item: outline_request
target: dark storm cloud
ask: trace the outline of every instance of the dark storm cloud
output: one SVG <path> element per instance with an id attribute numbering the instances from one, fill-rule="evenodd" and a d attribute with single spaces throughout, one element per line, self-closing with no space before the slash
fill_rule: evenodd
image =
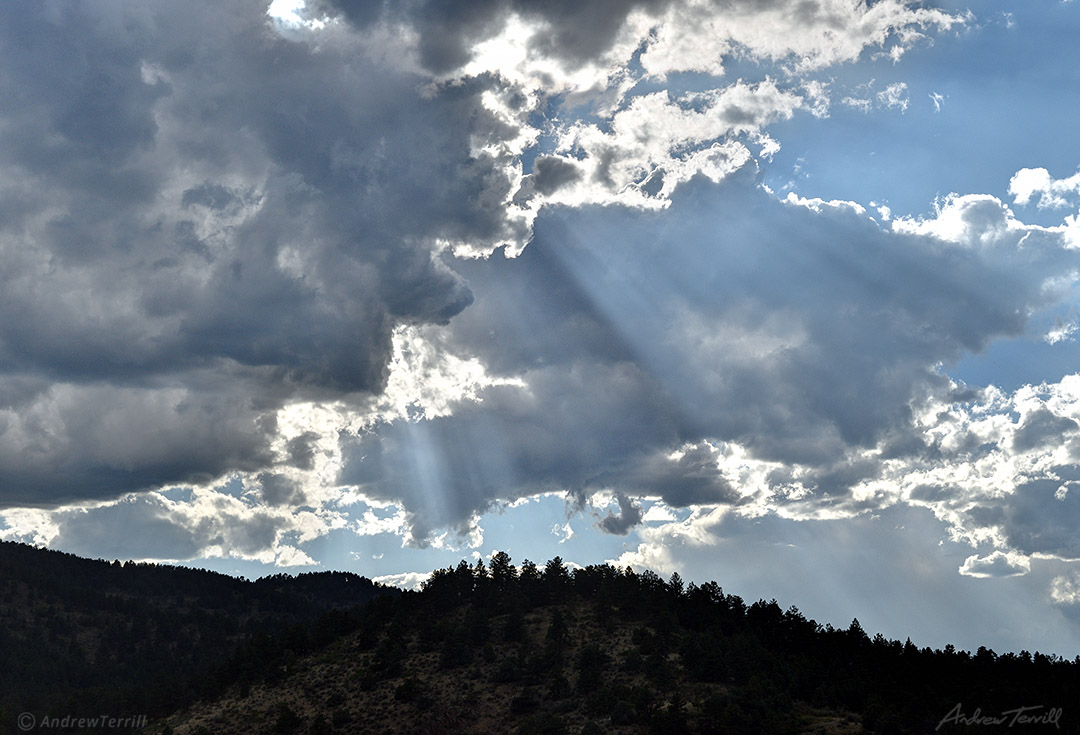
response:
<path id="1" fill-rule="evenodd" d="M 143 499 L 131 499 L 112 506 L 64 516 L 59 524 L 59 533 L 65 551 L 92 558 L 117 559 L 143 559 L 151 549 L 155 559 L 187 559 L 197 555 L 200 549 L 200 541 L 191 530 L 177 523 L 166 510 L 154 502 Z M 121 534 L 116 531 L 120 528 L 125 529 Z"/>
<path id="2" fill-rule="evenodd" d="M 1022 484 L 1010 495 L 1002 500 L 998 526 L 1005 534 L 1009 547 L 1026 554 L 1044 554 L 1067 559 L 1080 559 L 1080 538 L 1076 532 L 1080 524 L 1080 493 L 1070 492 L 1064 495 L 1055 495 L 1061 484 L 1061 480 L 1037 480 Z M 1056 467 L 1054 473 L 1073 482 L 1080 480 L 1080 471 L 1075 467 Z"/>
<path id="3" fill-rule="evenodd" d="M 162 483 L 206 481 L 232 470 L 254 470 L 272 465 L 273 412 L 290 398 L 332 396 L 382 390 L 397 324 L 445 323 L 474 298 L 464 281 L 431 253 L 435 239 L 487 242 L 517 236 L 501 205 L 511 186 L 495 157 L 473 149 L 517 134 L 480 104 L 492 79 L 421 89 L 428 80 L 370 60 L 349 34 L 327 36 L 316 46 L 282 39 L 271 30 L 264 2 L 170 4 L 15 1 L 0 16 L 0 126 L 4 131 L 0 171 L 0 505 L 45 504 L 82 497 L 105 497 Z M 285 462 L 311 462 L 297 445 Z"/>
<path id="4" fill-rule="evenodd" d="M 629 362 L 609 364 L 585 362 L 529 372 L 529 392 L 513 386 L 494 387 L 485 391 L 483 403 L 459 405 L 453 415 L 417 422 L 397 421 L 346 445 L 342 484 L 358 484 L 369 497 L 401 502 L 410 515 L 413 536 L 419 540 L 440 527 L 465 525 L 475 513 L 500 502 L 547 491 L 572 491 L 583 501 L 586 490 L 606 486 L 606 480 L 621 477 L 621 463 L 639 447 L 675 441 L 674 424 L 654 381 Z"/>
<path id="5" fill-rule="evenodd" d="M 473 45 L 500 33 L 512 12 L 541 25 L 530 40 L 530 46 L 545 56 L 558 58 L 574 66 L 594 60 L 610 48 L 630 13 L 640 10 L 655 14 L 667 7 L 671 0 L 595 0 L 588 2 L 577 0 L 425 0 L 416 3 L 398 4 L 365 0 L 324 0 L 317 7 L 322 11 L 342 15 L 358 28 L 365 29 L 380 20 L 395 20 L 416 28 L 419 33 L 420 59 L 426 68 L 437 74 L 452 72 L 471 61 Z"/>
<path id="6" fill-rule="evenodd" d="M 288 457 L 286 464 L 301 470 L 309 470 L 313 468 L 315 456 L 315 443 L 319 437 L 317 433 L 308 431 L 290 439 L 285 446 Z"/>
<path id="7" fill-rule="evenodd" d="M 191 188 L 183 192 L 181 203 L 183 208 L 187 208 L 193 205 L 201 205 L 213 210 L 222 210 L 239 203 L 240 198 L 234 191 L 227 187 L 209 182 L 205 182 L 199 186 Z"/>
<path id="8" fill-rule="evenodd" d="M 260 497 L 263 503 L 270 506 L 296 506 L 303 505 L 306 501 L 305 495 L 300 487 L 293 481 L 283 475 L 265 472 L 259 474 L 258 478 L 260 487 Z"/>
<path id="9" fill-rule="evenodd" d="M 716 469 L 716 456 L 709 445 L 701 443 L 680 451 L 678 457 L 672 458 L 666 448 L 657 448 L 650 455 L 631 465 L 626 473 L 617 481 L 616 486 L 631 489 L 638 494 L 662 496 L 669 505 L 680 507 L 695 505 L 724 504 L 733 505 L 739 503 L 739 494 L 726 479 L 718 475 Z"/>
<path id="10" fill-rule="evenodd" d="M 624 494 L 620 493 L 616 497 L 619 507 L 619 514 L 609 513 L 598 522 L 598 527 L 606 533 L 616 535 L 626 535 L 632 528 L 640 523 L 642 519 L 641 507 L 635 503 Z"/>
<path id="11" fill-rule="evenodd" d="M 539 193 L 547 195 L 553 193 L 562 187 L 581 179 L 582 174 L 579 168 L 568 161 L 555 157 L 538 157 L 535 163 L 532 178 L 534 187 Z"/>
<path id="12" fill-rule="evenodd" d="M 451 322 L 452 345 L 481 359 L 494 374 L 521 375 L 528 387 L 502 386 L 436 420 L 383 427 L 346 452 L 345 483 L 363 483 L 365 493 L 401 498 L 418 530 L 458 525 L 496 501 L 552 489 L 567 490 L 580 501 L 605 488 L 630 496 L 658 495 L 671 505 L 747 502 L 716 467 L 725 442 L 736 442 L 755 458 L 802 469 L 798 476 L 776 469 L 765 479 L 776 488 L 798 481 L 819 499 L 852 512 L 873 509 L 880 500 L 849 501 L 850 488 L 880 475 L 881 464 L 858 452 L 881 447 L 887 456 L 928 462 L 937 451 L 915 429 L 912 406 L 930 394 L 956 401 L 959 394 L 934 367 L 1024 328 L 1025 314 L 1055 296 L 1042 287 L 1071 257 L 1051 238 L 1017 249 L 1022 232 L 983 249 L 954 245 L 930 236 L 891 232 L 853 207 L 785 203 L 758 187 L 753 175 L 746 171 L 718 185 L 696 180 L 676 193 L 671 209 L 659 215 L 603 207 L 547 211 L 536 221 L 534 242 L 513 262 L 499 258 L 455 265 L 468 279 L 478 299 Z"/>
<path id="13" fill-rule="evenodd" d="M 848 207 L 814 209 L 779 201 L 740 174 L 718 186 L 702 183 L 689 185 L 662 218 L 649 216 L 627 225 L 615 221 L 610 210 L 568 212 L 537 224 L 537 241 L 560 242 L 557 253 L 597 310 L 615 324 L 625 345 L 648 373 L 658 378 L 683 416 L 686 436 L 715 436 L 744 443 L 763 459 L 826 465 L 847 447 L 870 447 L 911 422 L 909 402 L 918 394 L 945 383 L 931 366 L 983 348 L 995 336 L 1020 333 L 1028 307 L 1043 302 L 1042 284 L 1068 257 L 1061 249 L 1024 252 L 1006 244 L 995 253 L 943 246 L 937 239 L 891 234 L 862 214 Z"/>
<path id="14" fill-rule="evenodd" d="M 1043 444 L 1048 440 L 1056 442 L 1063 442 L 1065 437 L 1074 433 L 1079 428 L 1076 421 L 1067 417 L 1057 416 L 1047 409 L 1043 408 L 1032 412 L 1026 416 L 1023 423 L 1017 430 L 1013 437 L 1013 449 L 1017 451 L 1023 451 L 1031 449 Z"/>
<path id="15" fill-rule="evenodd" d="M 573 66 L 604 57 L 632 11 L 661 12 L 668 3 L 599 1 L 333 2 L 349 22 L 313 35 L 274 32 L 263 2 L 172 4 L 142 0 L 125 4 L 11 1 L 0 16 L 0 234 L 0 505 L 47 505 L 178 483 L 208 483 L 238 469 L 261 479 L 258 498 L 277 513 L 311 498 L 282 467 L 315 467 L 314 433 L 279 443 L 276 411 L 296 400 L 357 408 L 386 385 L 394 330 L 401 325 L 449 325 L 438 337 L 451 354 L 473 357 L 491 374 L 520 377 L 525 386 L 499 385 L 434 420 L 384 423 L 344 440 L 342 482 L 405 507 L 416 541 L 501 502 L 547 490 L 568 491 L 580 506 L 596 491 L 611 491 L 631 505 L 608 525 L 626 530 L 635 519 L 631 497 L 659 496 L 671 505 L 752 503 L 716 465 L 734 443 L 750 458 L 800 470 L 773 469 L 765 483 L 801 484 L 816 496 L 843 506 L 852 485 L 875 477 L 876 463 L 856 455 L 880 446 L 889 458 L 931 457 L 936 450 L 913 430 L 913 401 L 952 390 L 936 367 L 1022 330 L 1031 311 L 1056 298 L 1046 279 L 1074 269 L 1055 234 L 1013 230 L 1007 210 L 990 197 L 969 200 L 957 222 L 964 232 L 957 241 L 884 229 L 855 207 L 780 202 L 746 170 L 718 185 L 699 178 L 678 188 L 664 213 L 597 207 L 544 210 L 521 258 L 453 261 L 444 244 L 464 243 L 480 252 L 528 238 L 527 225 L 508 217 L 519 128 L 484 105 L 485 92 L 508 92 L 494 74 L 441 82 L 411 70 L 412 39 L 428 72 L 451 75 L 470 59 L 475 42 L 499 33 L 513 12 L 535 26 L 529 50 Z M 1047 506 L 1026 507 L 1019 495 L 1008 521 L 1018 549 L 1072 551 L 1063 541 L 1031 530 Z M 581 170 L 569 161 L 540 155 L 521 195 L 554 193 L 581 180 Z M 275 543 L 284 522 L 255 513 L 225 545 L 241 554 L 261 553 Z M 1076 422 L 1034 413 L 1015 435 L 1014 450 L 1047 445 Z M 200 549 L 219 542 L 222 530 L 188 523 Z M 152 526 L 166 506 L 137 510 Z M 182 535 L 167 544 L 182 553 Z"/>
<path id="16" fill-rule="evenodd" d="M 116 496 L 126 489 L 149 487 L 175 482 L 206 483 L 231 470 L 255 470 L 274 461 L 267 440 L 274 430 L 272 417 L 253 409 L 250 400 L 237 385 L 237 395 L 224 394 L 212 385 L 203 392 L 196 387 L 144 388 L 96 384 L 88 385 L 54 385 L 36 394 L 33 399 L 0 411 L 0 467 L 4 505 L 31 506 Z"/>

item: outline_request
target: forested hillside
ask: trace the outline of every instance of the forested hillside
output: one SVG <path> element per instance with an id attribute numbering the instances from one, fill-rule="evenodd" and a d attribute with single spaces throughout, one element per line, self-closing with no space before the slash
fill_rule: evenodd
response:
<path id="1" fill-rule="evenodd" d="M 262 641 L 289 638 L 304 640 L 324 631 L 347 611 L 381 594 L 398 592 L 356 575 L 337 572 L 269 577 L 253 582 L 207 571 L 161 565 L 97 561 L 5 541 L 0 547 L 0 732 L 15 731 L 14 720 L 19 713 L 62 713 L 76 716 L 101 714 L 163 716 L 199 698 L 214 698 L 231 682 L 230 662 Z"/>
<path id="2" fill-rule="evenodd" d="M 374 601 L 355 622 L 355 630 L 306 657 L 246 666 L 243 681 L 217 702 L 206 702 L 155 725 L 159 732 L 202 734 L 224 732 L 285 733 L 650 733 L 778 733 L 1080 732 L 1074 701 L 1080 686 L 1080 662 L 1037 654 L 935 650 L 867 634 L 855 620 L 845 630 L 819 625 L 793 608 L 784 611 L 774 602 L 747 603 L 714 583 L 684 585 L 677 575 L 667 582 L 653 573 L 599 566 L 570 570 L 557 557 L 541 569 L 527 560 L 517 570 L 505 554 L 497 554 L 488 567 L 481 563 L 436 571 L 420 591 Z"/>
<path id="3" fill-rule="evenodd" d="M 1080 690 L 1080 661 L 1023 652 L 935 650 L 866 633 L 856 620 L 839 630 L 762 600 L 749 604 L 712 582 L 698 585 L 604 565 L 570 569 L 557 557 L 541 568 L 526 560 L 517 569 L 508 555 L 434 572 L 419 592 L 400 592 L 347 572 L 271 576 L 254 582 L 187 568 L 90 560 L 5 542 L 0 552 L 0 733 L 22 731 L 17 715 L 144 717 L 135 727 L 76 728 L 79 732 L 216 733 L 582 733 L 778 733 L 1080 732 L 1074 694 Z"/>

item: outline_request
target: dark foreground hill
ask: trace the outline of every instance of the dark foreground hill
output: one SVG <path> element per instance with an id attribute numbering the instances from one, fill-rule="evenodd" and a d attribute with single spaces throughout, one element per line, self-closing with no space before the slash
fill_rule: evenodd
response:
<path id="1" fill-rule="evenodd" d="M 219 700 L 203 703 L 151 726 L 154 732 L 201 735 L 212 733 L 495 733 L 595 735 L 599 733 L 899 733 L 1080 732 L 1080 663 L 1041 655 L 921 649 L 910 643 L 869 637 L 855 621 L 844 630 L 816 624 L 792 608 L 784 611 L 774 602 L 745 603 L 714 584 L 684 586 L 677 576 L 667 583 L 654 574 L 598 566 L 570 571 L 557 558 L 541 569 L 526 561 L 518 572 L 501 553 L 488 568 L 464 564 L 435 573 L 421 591 L 369 603 L 356 629 L 310 655 L 270 669 L 251 670 Z"/>
<path id="2" fill-rule="evenodd" d="M 217 697 L 235 680 L 236 660 L 287 640 L 300 651 L 340 636 L 343 615 L 381 594 L 399 594 L 398 590 L 378 585 L 356 575 L 337 572 L 269 577 L 253 582 L 203 570 L 158 565 L 97 561 L 5 541 L 0 544 L 0 734 L 21 731 L 16 718 L 24 712 L 40 718 L 144 715 L 150 719 L 166 715 L 200 698 Z M 260 654 L 265 658 L 281 655 L 277 649 Z"/>
<path id="3" fill-rule="evenodd" d="M 30 732 L 217 734 L 431 733 L 607 734 L 658 733 L 901 733 L 1080 732 L 1080 661 L 1020 652 L 934 650 L 866 634 L 855 620 L 846 630 L 823 626 L 773 602 L 747 603 L 712 583 L 699 586 L 605 566 L 569 570 L 557 557 L 541 569 L 526 560 L 517 570 L 503 553 L 490 563 L 436 571 L 421 591 L 401 593 L 348 573 L 277 575 L 253 582 L 199 570 L 95 561 L 13 544 L 0 546 L 0 733 Z M 93 725 L 102 716 L 129 719 Z"/>

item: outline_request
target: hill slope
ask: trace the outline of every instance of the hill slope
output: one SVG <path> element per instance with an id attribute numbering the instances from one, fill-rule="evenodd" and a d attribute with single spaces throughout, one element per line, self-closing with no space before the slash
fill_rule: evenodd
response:
<path id="1" fill-rule="evenodd" d="M 358 606 L 381 594 L 399 593 L 356 575 L 340 573 L 307 574 L 294 577 L 279 575 L 252 582 L 203 570 L 157 565 L 97 561 L 4 541 L 0 545 L 0 732 L 15 731 L 13 720 L 18 713 L 62 713 L 80 716 L 137 714 L 152 717 L 169 713 L 199 697 L 215 697 L 231 679 L 230 662 L 262 641 L 334 637 L 325 631 L 341 623 L 330 610 Z"/>
<path id="2" fill-rule="evenodd" d="M 602 565 L 569 572 L 558 558 L 541 570 L 526 561 L 519 572 L 500 553 L 489 568 L 464 564 L 435 573 L 421 592 L 376 600 L 366 608 L 355 629 L 312 655 L 277 666 L 265 676 L 246 679 L 218 701 L 204 703 L 155 724 L 152 731 L 199 735 L 236 732 L 273 733 L 772 733 L 1079 732 L 1080 713 L 1072 707 L 1080 680 L 1080 662 L 1039 655 L 920 649 L 913 644 L 868 637 L 856 620 L 846 631 L 820 626 L 793 608 L 783 612 L 774 602 L 745 603 L 713 583 L 698 586 Z"/>

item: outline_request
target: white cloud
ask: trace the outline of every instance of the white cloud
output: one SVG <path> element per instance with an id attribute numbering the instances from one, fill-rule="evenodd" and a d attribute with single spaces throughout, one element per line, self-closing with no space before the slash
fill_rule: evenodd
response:
<path id="1" fill-rule="evenodd" d="M 1041 209 L 1052 208 L 1061 208 L 1072 205 L 1074 196 L 1080 195 L 1080 172 L 1064 179 L 1054 179 L 1045 168 L 1024 168 L 1015 173 L 1009 183 L 1009 192 L 1014 198 L 1016 204 L 1027 205 L 1034 196 L 1038 195 L 1037 207 Z"/>
<path id="2" fill-rule="evenodd" d="M 440 344 L 440 331 L 409 326 L 399 328 L 394 335 L 394 353 L 389 365 L 389 374 L 386 388 L 375 404 L 375 408 L 363 417 L 367 422 L 380 421 L 430 419 L 451 414 L 454 405 L 463 401 L 479 401 L 484 388 L 498 385 L 524 387 L 522 379 L 489 376 L 477 358 L 463 358 L 448 351 L 445 344 Z"/>
<path id="3" fill-rule="evenodd" d="M 716 181 L 741 166 L 747 154 L 731 139 L 748 134 L 764 144 L 759 155 L 766 160 L 780 148 L 778 142 L 761 134 L 764 126 L 804 109 L 819 117 L 828 117 L 829 84 L 813 78 L 797 78 L 784 90 L 768 76 L 757 84 L 740 80 L 691 94 L 676 94 L 673 89 L 630 96 L 637 81 L 629 63 L 640 49 L 640 62 L 650 83 L 663 82 L 673 72 L 696 71 L 722 77 L 726 57 L 736 52 L 778 64 L 786 78 L 857 59 L 866 48 L 886 48 L 894 59 L 931 31 L 939 32 L 967 23 L 971 17 L 889 0 L 868 7 L 839 0 L 812 5 L 784 1 L 765 7 L 744 0 L 721 7 L 699 0 L 681 2 L 615 6 L 599 25 L 586 9 L 521 11 L 495 4 L 471 18 L 446 17 L 435 43 L 436 28 L 421 21 L 419 34 L 412 38 L 422 58 L 428 51 L 439 54 L 439 64 L 461 58 L 462 66 L 448 65 L 445 78 L 464 79 L 487 73 L 499 74 L 505 94 L 486 93 L 491 111 L 520 132 L 516 143 L 501 142 L 490 154 L 517 156 L 542 133 L 529 122 L 546 96 L 564 93 L 567 107 L 591 106 L 599 125 L 551 118 L 543 135 L 555 141 L 565 163 L 581 169 L 577 182 L 539 196 L 534 185 L 510 160 L 504 166 L 505 176 L 519 192 L 507 200 L 509 215 L 525 233 L 543 204 L 619 203 L 643 207 L 662 207 L 677 185 L 702 172 Z M 458 254 L 487 255 L 493 247 L 506 245 L 510 254 L 517 254 L 525 240 L 516 243 L 490 241 L 483 248 L 462 240 L 451 243 Z M 880 106 L 907 108 L 906 84 L 896 83 L 877 95 Z"/>
<path id="4" fill-rule="evenodd" d="M 620 568 L 630 566 L 639 569 L 650 569 L 664 576 L 677 572 L 685 572 L 679 549 L 686 547 L 698 548 L 712 546 L 718 543 L 720 539 L 714 532 L 730 510 L 724 507 L 704 507 L 695 508 L 685 520 L 652 527 L 639 528 L 637 535 L 642 539 L 636 549 L 625 551 L 618 557 L 606 561 Z"/>
<path id="5" fill-rule="evenodd" d="M 846 96 L 841 99 L 841 103 L 847 106 L 867 114 L 872 110 L 873 104 L 870 99 L 851 97 L 853 96 Z"/>
<path id="6" fill-rule="evenodd" d="M 889 85 L 883 90 L 877 94 L 877 100 L 883 106 L 890 109 L 897 108 L 903 112 L 906 111 L 909 105 L 908 90 L 907 84 L 903 82 L 897 82 Z"/>
<path id="7" fill-rule="evenodd" d="M 1080 575 L 1074 574 L 1055 577 L 1051 582 L 1050 595 L 1052 601 L 1057 604 L 1062 605 L 1075 605 L 1080 604 Z"/>
<path id="8" fill-rule="evenodd" d="M 229 486 L 187 489 L 180 492 L 185 498 L 171 498 L 169 493 L 155 492 L 127 495 L 117 500 L 31 513 L 17 510 L 2 513 L 7 525 L 4 536 L 13 540 L 32 541 L 88 556 L 147 561 L 181 561 L 196 558 L 242 559 L 280 566 L 310 566 L 319 564 L 298 546 L 324 535 L 331 529 L 345 527 L 346 520 L 338 514 L 323 510 L 267 506 L 250 497 L 239 495 Z"/>
<path id="9" fill-rule="evenodd" d="M 57 538 L 60 530 L 56 516 L 48 510 L 32 508 L 16 508 L 0 512 L 0 522 L 3 526 L 0 530 L 0 539 L 8 541 L 17 541 L 38 546 L 48 546 L 50 542 Z"/>
<path id="10" fill-rule="evenodd" d="M 394 513 L 387 515 L 378 515 L 373 508 L 368 508 L 363 511 L 361 518 L 355 521 L 355 530 L 357 534 L 364 536 L 384 534 L 392 534 L 404 537 L 408 532 L 408 522 L 406 512 L 401 508 L 394 508 Z"/>
<path id="11" fill-rule="evenodd" d="M 419 590 L 427 579 L 431 576 L 431 572 L 404 572 L 378 576 L 372 578 L 372 580 L 377 583 L 401 588 L 407 590 Z"/>
<path id="12" fill-rule="evenodd" d="M 275 23 L 279 31 L 285 34 L 301 30 L 319 30 L 325 27 L 328 19 L 313 18 L 308 16 L 305 0 L 273 0 L 267 9 L 266 13 Z"/>
<path id="13" fill-rule="evenodd" d="M 676 521 L 676 517 L 672 510 L 663 503 L 658 502 L 650 505 L 650 506 L 643 516 L 642 521 L 647 523 Z"/>
<path id="14" fill-rule="evenodd" d="M 584 173 L 579 182 L 547 198 L 550 202 L 580 205 L 586 203 L 621 203 L 649 207 L 661 206 L 677 185 L 702 172 L 717 181 L 741 167 L 748 157 L 744 145 L 723 139 L 740 134 L 756 134 L 765 144 L 764 153 L 779 149 L 758 134 L 762 128 L 777 120 L 788 119 L 805 104 L 798 93 L 781 89 L 772 78 L 756 84 L 737 82 L 719 89 L 673 97 L 665 91 L 635 97 L 605 125 L 581 123 L 568 127 L 560 136 L 557 151 L 567 156 L 580 156 L 579 164 Z M 648 195 L 649 181 L 659 188 L 655 196 Z"/>
<path id="15" fill-rule="evenodd" d="M 1080 324 L 1074 321 L 1067 322 L 1062 322 L 1046 333 L 1043 338 L 1046 343 L 1053 345 L 1065 341 L 1075 341 L 1074 335 L 1080 328 Z"/>
<path id="16" fill-rule="evenodd" d="M 735 48 L 745 48 L 752 56 L 787 63 L 795 70 L 804 72 L 856 60 L 866 48 L 891 46 L 888 51 L 895 59 L 931 29 L 941 31 L 966 22 L 966 17 L 935 9 L 913 8 L 894 0 L 867 5 L 838 0 L 828 0 L 810 5 L 786 1 L 765 5 L 744 0 L 717 6 L 704 0 L 673 4 L 642 54 L 641 63 L 649 74 L 661 76 L 678 71 L 700 71 L 718 75 L 724 72 L 723 60 Z"/>
<path id="17" fill-rule="evenodd" d="M 975 555 L 969 556 L 958 570 L 961 575 L 981 578 L 1014 576 L 1026 574 L 1030 571 L 1030 560 L 1023 555 L 999 550 L 983 557 Z"/>
<path id="18" fill-rule="evenodd" d="M 962 195 L 951 194 L 935 202 L 935 216 L 931 218 L 919 218 L 901 217 L 893 220 L 892 227 L 895 231 L 907 233 L 929 235 L 948 242 L 973 246 L 992 246 L 999 241 L 1007 247 L 1013 247 L 1018 239 L 1017 234 L 1055 231 L 1051 228 L 1025 225 L 1016 219 L 1011 209 L 995 197 L 988 195 Z"/>
<path id="19" fill-rule="evenodd" d="M 569 521 L 564 524 L 554 524 L 550 532 L 557 537 L 560 544 L 564 543 L 574 536 L 574 532 Z"/>
<path id="20" fill-rule="evenodd" d="M 805 106 L 813 116 L 822 119 L 829 117 L 830 98 L 829 97 L 829 84 L 820 80 L 808 80 L 803 83 L 803 89 L 805 93 Z"/>
<path id="21" fill-rule="evenodd" d="M 907 82 L 896 82 L 888 85 L 881 91 L 873 92 L 876 80 L 872 79 L 867 82 L 857 85 L 852 94 L 846 95 L 840 100 L 842 104 L 866 114 L 876 109 L 899 109 L 902 113 L 906 111 L 910 103 Z M 931 95 L 937 105 L 937 100 Z"/>

